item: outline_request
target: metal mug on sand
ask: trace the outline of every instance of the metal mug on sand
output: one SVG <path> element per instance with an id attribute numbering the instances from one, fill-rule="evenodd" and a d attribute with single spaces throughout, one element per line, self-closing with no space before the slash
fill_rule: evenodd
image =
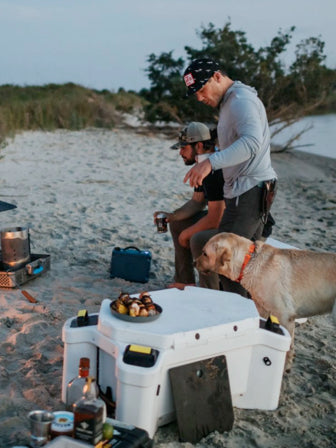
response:
<path id="1" fill-rule="evenodd" d="M 167 231 L 168 226 L 167 219 L 167 215 L 163 213 L 158 213 L 156 217 L 156 221 L 157 229 L 158 233 L 166 233 Z"/>

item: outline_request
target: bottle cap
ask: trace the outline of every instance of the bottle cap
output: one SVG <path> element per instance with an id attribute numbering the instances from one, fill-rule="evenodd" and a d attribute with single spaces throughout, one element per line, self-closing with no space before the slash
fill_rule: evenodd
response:
<path id="1" fill-rule="evenodd" d="M 82 368 L 90 368 L 90 359 L 85 357 L 81 357 L 83 358 L 80 358 L 80 361 L 79 366 Z"/>

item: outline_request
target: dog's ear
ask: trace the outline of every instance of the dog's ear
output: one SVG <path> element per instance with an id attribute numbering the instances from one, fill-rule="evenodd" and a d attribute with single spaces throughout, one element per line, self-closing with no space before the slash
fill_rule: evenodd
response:
<path id="1" fill-rule="evenodd" d="M 232 252 L 230 248 L 228 247 L 222 247 L 221 250 L 221 254 L 219 258 L 220 263 L 223 267 L 223 265 L 231 260 Z"/>

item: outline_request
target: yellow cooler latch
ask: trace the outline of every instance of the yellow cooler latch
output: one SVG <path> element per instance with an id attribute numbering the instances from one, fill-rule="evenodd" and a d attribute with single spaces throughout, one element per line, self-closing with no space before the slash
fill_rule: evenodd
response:
<path id="1" fill-rule="evenodd" d="M 78 327 L 85 326 L 89 325 L 88 324 L 89 317 L 88 312 L 86 309 L 81 309 L 83 310 L 79 310 L 77 314 L 77 323 Z"/>
<path id="2" fill-rule="evenodd" d="M 71 322 L 70 327 L 73 328 L 84 327 L 88 326 L 97 325 L 98 321 L 98 314 L 91 314 L 89 315 L 87 310 L 86 309 L 82 309 L 78 311 L 76 318 L 74 318 Z"/>
<path id="3" fill-rule="evenodd" d="M 123 357 L 123 361 L 124 363 L 138 366 L 143 367 L 152 367 L 155 363 L 159 354 L 159 351 L 150 347 L 135 344 L 131 344 L 126 347 Z"/>
<path id="4" fill-rule="evenodd" d="M 277 317 L 273 315 L 270 315 L 267 320 L 265 324 L 265 329 L 266 329 L 273 332 L 283 334 L 283 333 L 280 327 L 280 323 Z"/>

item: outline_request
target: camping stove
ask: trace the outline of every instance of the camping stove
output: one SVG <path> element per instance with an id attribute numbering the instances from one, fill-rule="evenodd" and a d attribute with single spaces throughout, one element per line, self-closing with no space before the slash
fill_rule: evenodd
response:
<path id="1" fill-rule="evenodd" d="M 177 367 L 223 355 L 226 359 L 233 407 L 249 409 L 275 410 L 278 404 L 286 354 L 290 346 L 290 336 L 286 329 L 280 326 L 276 331 L 270 330 L 260 317 L 253 301 L 232 293 L 187 286 L 184 290 L 170 289 L 150 292 L 153 301 L 163 309 L 159 319 L 144 323 L 135 323 L 123 320 L 111 314 L 110 299 L 104 299 L 98 314 L 92 314 L 84 323 L 75 317 L 67 320 L 63 328 L 64 356 L 62 390 L 62 401 L 66 400 L 67 383 L 78 374 L 79 358 L 90 357 L 91 374 L 96 377 L 103 392 L 111 391 L 116 405 L 115 418 L 146 430 L 152 438 L 157 428 L 173 420 L 176 416 L 169 371 Z M 129 349 L 132 344 L 140 348 L 139 356 L 129 357 Z"/>
<path id="2" fill-rule="evenodd" d="M 0 288 L 15 288 L 41 275 L 45 272 L 50 269 L 50 256 L 45 254 L 30 254 L 30 239 L 29 230 L 24 227 L 11 227 L 0 230 L 1 241 L 0 260 Z M 10 209 L 17 206 L 0 201 L 0 212 Z"/>
<path id="3" fill-rule="evenodd" d="M 2 255 L 0 251 L 0 288 L 14 288 L 18 287 L 27 282 L 35 278 L 40 276 L 44 273 L 50 269 L 50 255 L 44 254 L 30 254 L 30 260 L 25 263 L 24 265 L 19 268 L 9 268 L 5 267 L 2 261 Z"/>

